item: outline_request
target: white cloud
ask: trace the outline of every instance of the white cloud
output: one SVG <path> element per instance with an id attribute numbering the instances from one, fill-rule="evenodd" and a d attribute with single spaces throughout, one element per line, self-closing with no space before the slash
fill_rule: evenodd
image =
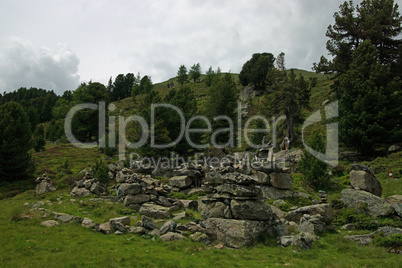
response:
<path id="1" fill-rule="evenodd" d="M 21 87 L 36 87 L 54 91 L 58 94 L 62 94 L 66 90 L 74 89 L 78 86 L 80 78 L 77 73 L 78 69 L 79 60 L 75 53 L 70 50 L 64 44 L 60 44 L 54 49 L 43 47 L 36 49 L 32 43 L 17 37 L 11 37 L 2 42 L 0 57 L 0 90 L 5 91 L 11 91 L 16 90 Z"/>

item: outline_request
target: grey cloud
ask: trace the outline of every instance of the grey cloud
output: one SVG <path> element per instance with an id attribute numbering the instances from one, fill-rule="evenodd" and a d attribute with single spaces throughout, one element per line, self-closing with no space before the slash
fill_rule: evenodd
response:
<path id="1" fill-rule="evenodd" d="M 15 37 L 11 37 L 3 43 L 3 47 L 0 53 L 0 90 L 5 91 L 12 91 L 22 87 L 34 87 L 43 88 L 49 90 L 54 90 L 56 94 L 61 94 L 66 90 L 75 89 L 79 84 L 80 77 L 77 73 L 78 69 L 79 60 L 76 54 L 70 50 L 63 44 L 58 44 L 55 49 L 45 48 L 36 49 L 33 44 L 28 41 Z"/>

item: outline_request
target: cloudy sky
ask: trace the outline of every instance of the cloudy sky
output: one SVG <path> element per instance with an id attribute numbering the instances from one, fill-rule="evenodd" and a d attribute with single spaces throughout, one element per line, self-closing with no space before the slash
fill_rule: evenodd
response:
<path id="1" fill-rule="evenodd" d="M 52 90 L 59 94 L 66 90 L 76 89 L 80 82 L 92 80 L 106 84 L 109 78 L 128 72 L 151 76 L 154 83 L 163 81 L 175 76 L 180 65 L 184 63 L 188 67 L 199 62 L 204 72 L 211 66 L 215 69 L 219 66 L 223 71 L 240 72 L 242 65 L 256 52 L 269 52 L 277 56 L 281 51 L 285 52 L 286 67 L 310 70 L 313 62 L 318 61 L 321 55 L 327 55 L 325 48 L 325 32 L 328 25 L 333 23 L 333 13 L 337 11 L 343 0 L 256 0 L 196 1 L 166 0 L 150 1 L 96 0 L 92 1 L 64 0 L 1 0 L 0 19 L 0 92 L 16 90 L 20 87 L 39 87 Z"/>

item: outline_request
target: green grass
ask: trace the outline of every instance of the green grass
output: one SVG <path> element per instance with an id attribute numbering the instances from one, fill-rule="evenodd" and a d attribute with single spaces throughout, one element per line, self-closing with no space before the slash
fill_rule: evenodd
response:
<path id="1" fill-rule="evenodd" d="M 0 242 L 2 246 L 0 250 L 0 267 L 41 267 L 45 266 L 78 267 L 199 267 L 211 266 L 216 267 L 275 267 L 284 265 L 298 267 L 397 267 L 401 256 L 387 253 L 386 249 L 373 246 L 361 247 L 344 239 L 345 232 L 340 233 L 335 232 L 326 234 L 308 251 L 301 251 L 292 247 L 282 248 L 276 245 L 275 239 L 269 239 L 252 247 L 248 247 L 237 250 L 229 249 L 218 249 L 188 240 L 173 242 L 163 242 L 158 239 L 154 241 L 149 237 L 144 238 L 138 235 L 127 234 L 122 236 L 106 235 L 86 229 L 75 223 L 66 224 L 51 228 L 46 228 L 40 225 L 42 219 L 38 217 L 28 220 L 9 220 L 14 216 L 24 211 L 22 204 L 27 201 L 34 202 L 28 195 L 20 195 L 15 198 L 0 200 L 0 206 L 4 208 L 0 216 Z M 79 213 L 77 203 L 71 204 L 67 202 L 65 206 L 49 206 L 53 210 L 61 210 L 68 213 Z M 88 217 L 104 220 L 91 215 Z M 111 209 L 105 208 L 106 213 Z"/>

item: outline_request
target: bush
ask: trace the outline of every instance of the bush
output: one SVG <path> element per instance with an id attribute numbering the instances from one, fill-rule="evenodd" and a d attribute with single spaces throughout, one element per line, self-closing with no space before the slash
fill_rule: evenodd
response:
<path id="1" fill-rule="evenodd" d="M 402 245 L 402 234 L 396 234 L 394 235 L 390 235 L 389 237 L 385 237 L 382 235 L 377 235 L 373 240 L 374 245 L 388 248 L 395 247 L 401 247 Z"/>
<path id="2" fill-rule="evenodd" d="M 108 184 L 109 180 L 109 176 L 108 172 L 109 172 L 107 165 L 101 160 L 103 159 L 98 159 L 100 160 L 95 163 L 94 174 L 94 178 L 97 178 L 100 182 L 104 184 Z"/>

